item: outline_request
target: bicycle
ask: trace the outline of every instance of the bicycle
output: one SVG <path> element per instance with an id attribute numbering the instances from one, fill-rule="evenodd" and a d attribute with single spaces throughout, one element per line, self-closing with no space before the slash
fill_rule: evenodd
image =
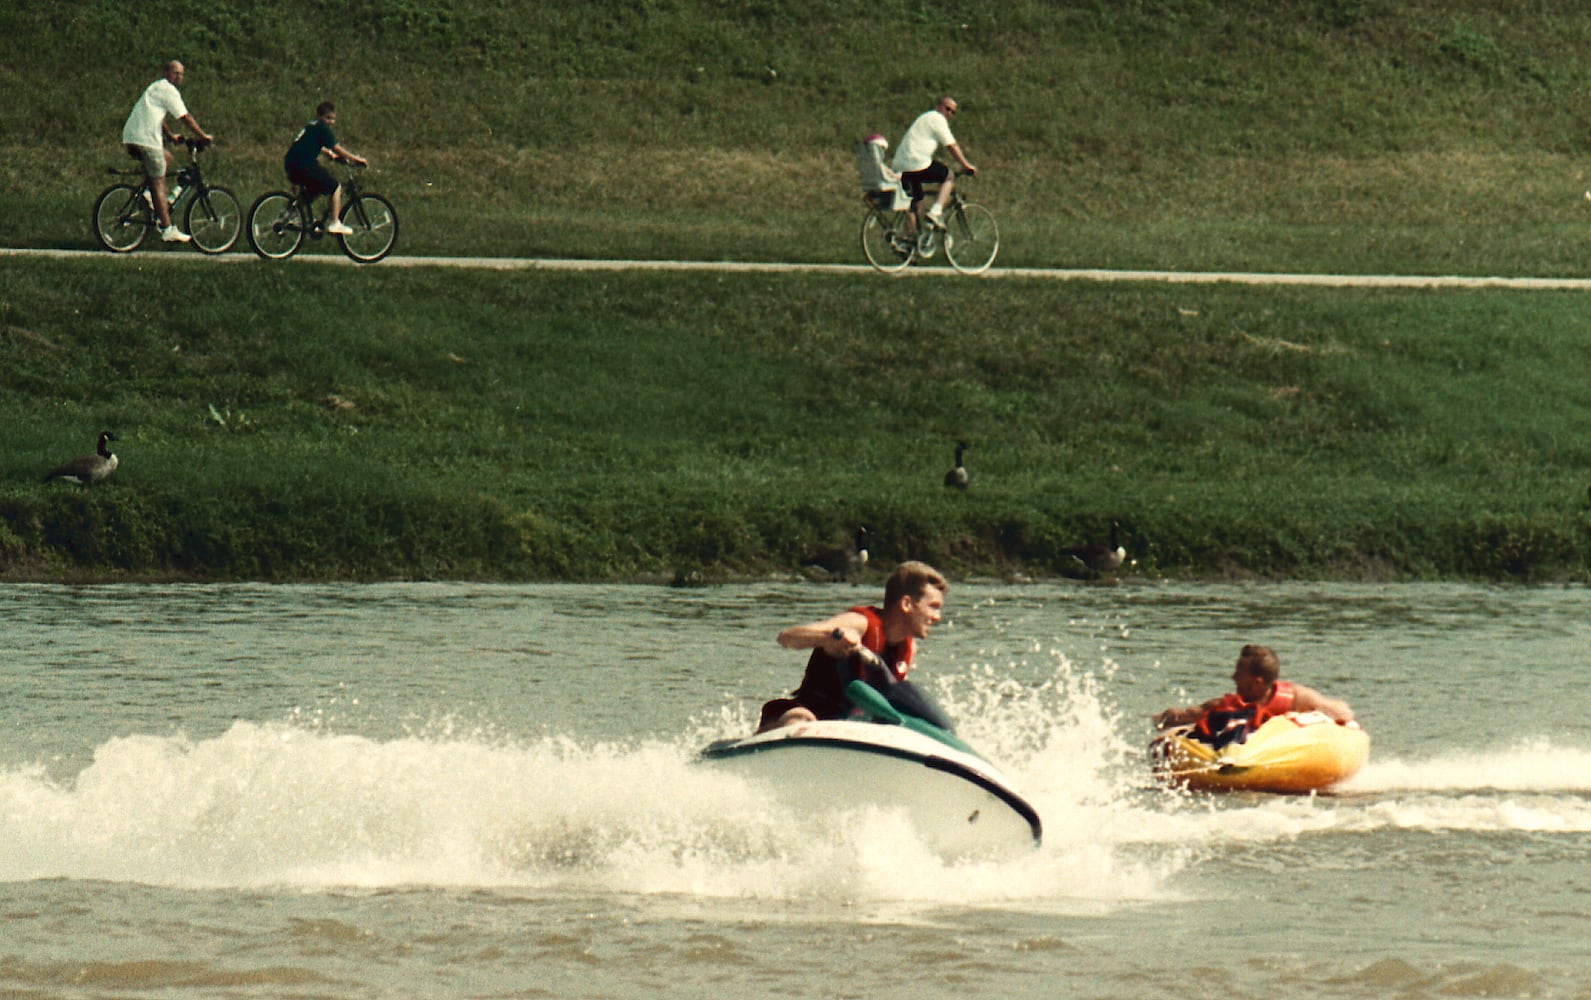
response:
<path id="1" fill-rule="evenodd" d="M 914 224 L 909 210 L 896 210 L 894 191 L 870 192 L 863 197 L 868 209 L 862 221 L 861 240 L 863 251 L 872 266 L 883 273 L 899 273 L 916 261 L 930 259 L 942 246 L 946 258 L 954 269 L 963 274 L 981 273 L 990 267 L 999 249 L 998 228 L 992 213 L 984 206 L 966 199 L 962 190 L 963 180 L 953 189 L 940 224 L 929 222 L 925 211 L 921 228 Z M 969 177 L 965 172 L 957 172 L 958 179 Z"/>
<path id="2" fill-rule="evenodd" d="M 305 198 L 302 186 L 295 185 L 292 192 L 274 191 L 260 196 L 250 207 L 246 229 L 249 244 L 257 254 L 266 259 L 284 259 L 299 251 L 306 238 L 317 240 L 326 235 L 324 228 L 330 211 L 330 198 L 319 219 L 314 219 L 310 211 L 313 198 Z M 372 263 L 386 257 L 394 247 L 398 232 L 398 218 L 393 206 L 383 196 L 363 191 L 358 166 L 349 164 L 343 182 L 343 206 L 340 220 L 354 231 L 338 237 L 343 253 L 358 263 Z"/>
<path id="3" fill-rule="evenodd" d="M 189 160 L 176 175 L 176 197 L 169 197 L 171 218 L 176 220 L 179 206 L 185 206 L 183 225 L 194 247 L 206 254 L 222 254 L 234 246 L 241 232 L 242 213 L 239 201 L 229 189 L 205 183 L 199 155 L 207 148 L 207 143 L 184 138 Z M 118 182 L 105 189 L 96 199 L 93 210 L 93 228 L 96 239 L 104 249 L 118 253 L 128 253 L 138 249 L 160 224 L 152 202 L 153 192 L 141 168 L 127 169 L 110 168 L 110 174 L 120 176 L 139 175 L 140 183 Z"/>

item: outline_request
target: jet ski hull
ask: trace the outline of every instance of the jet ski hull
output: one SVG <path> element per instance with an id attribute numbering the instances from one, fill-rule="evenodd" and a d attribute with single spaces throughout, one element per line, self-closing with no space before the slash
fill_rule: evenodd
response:
<path id="1" fill-rule="evenodd" d="M 988 761 L 904 726 L 858 721 L 819 721 L 788 726 L 742 739 L 717 741 L 701 752 L 701 760 L 733 771 L 768 788 L 779 800 L 808 811 L 871 805 L 904 811 L 926 844 L 943 856 L 996 855 L 1034 847 L 1041 840 L 1042 826 L 1038 814 Z"/>

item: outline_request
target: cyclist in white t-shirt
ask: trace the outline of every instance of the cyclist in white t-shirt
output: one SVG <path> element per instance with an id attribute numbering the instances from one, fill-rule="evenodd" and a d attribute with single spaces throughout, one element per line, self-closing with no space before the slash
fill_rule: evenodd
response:
<path id="1" fill-rule="evenodd" d="M 166 67 L 162 76 L 148 86 L 134 106 L 124 126 L 122 141 L 128 154 L 143 165 L 161 227 L 161 239 L 167 242 L 186 242 L 191 238 L 172 223 L 166 197 L 166 176 L 172 161 L 171 154 L 164 147 L 164 137 L 176 142 L 182 138 L 166 123 L 168 115 L 186 124 L 198 141 L 208 144 L 215 139 L 202 129 L 187 109 L 177 88 L 184 78 L 185 68 L 180 61 L 172 60 Z"/>
<path id="2" fill-rule="evenodd" d="M 915 215 L 923 196 L 923 184 L 939 184 L 936 202 L 928 209 L 928 218 L 937 225 L 953 191 L 954 179 L 948 167 L 934 158 L 940 149 L 948 150 L 966 173 L 976 175 L 976 167 L 966 159 L 950 129 L 949 119 L 957 113 L 958 105 L 953 96 L 941 96 L 933 108 L 919 116 L 908 129 L 897 146 L 892 165 L 912 198 L 912 210 Z"/>

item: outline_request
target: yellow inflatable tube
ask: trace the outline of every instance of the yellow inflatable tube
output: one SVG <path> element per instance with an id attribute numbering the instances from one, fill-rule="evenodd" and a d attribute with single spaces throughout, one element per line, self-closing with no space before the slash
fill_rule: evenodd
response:
<path id="1" fill-rule="evenodd" d="M 1251 791 L 1285 793 L 1315 792 L 1350 778 L 1360 770 L 1369 754 L 1369 735 L 1356 723 L 1339 724 L 1320 712 L 1289 713 L 1269 720 L 1243 742 L 1217 750 L 1188 736 L 1192 727 L 1184 727 L 1159 736 L 1150 745 L 1150 756 L 1155 773 L 1165 782 L 1202 791 Z"/>

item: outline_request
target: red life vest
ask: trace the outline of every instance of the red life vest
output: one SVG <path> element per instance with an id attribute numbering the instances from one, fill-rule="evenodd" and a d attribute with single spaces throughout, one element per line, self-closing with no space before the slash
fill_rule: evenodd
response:
<path id="1" fill-rule="evenodd" d="M 881 609 L 860 606 L 849 609 L 864 616 L 869 623 L 861 638 L 861 645 L 880 656 L 889 667 L 896 680 L 903 680 L 910 671 L 914 654 L 914 639 L 909 636 L 893 646 L 886 648 Z"/>
<path id="2" fill-rule="evenodd" d="M 790 699 L 780 699 L 764 705 L 764 726 L 770 715 L 776 715 L 795 705 L 805 706 L 819 719 L 843 718 L 853 709 L 843 689 L 852 680 L 863 679 L 861 665 L 854 656 L 842 662 L 831 656 L 821 648 L 813 648 L 801 683 Z M 848 609 L 862 615 L 868 623 L 861 637 L 861 645 L 878 655 L 888 667 L 896 681 L 903 680 L 910 670 L 914 653 L 914 641 L 910 636 L 891 646 L 885 646 L 882 610 L 864 606 Z"/>
<path id="3" fill-rule="evenodd" d="M 1297 691 L 1290 682 L 1278 680 L 1274 686 L 1271 697 L 1262 703 L 1247 703 L 1236 693 L 1227 693 L 1215 707 L 1205 713 L 1194 725 L 1194 736 L 1206 742 L 1213 742 L 1223 731 L 1240 725 L 1244 727 L 1242 736 L 1257 729 L 1270 719 L 1292 711 Z"/>

